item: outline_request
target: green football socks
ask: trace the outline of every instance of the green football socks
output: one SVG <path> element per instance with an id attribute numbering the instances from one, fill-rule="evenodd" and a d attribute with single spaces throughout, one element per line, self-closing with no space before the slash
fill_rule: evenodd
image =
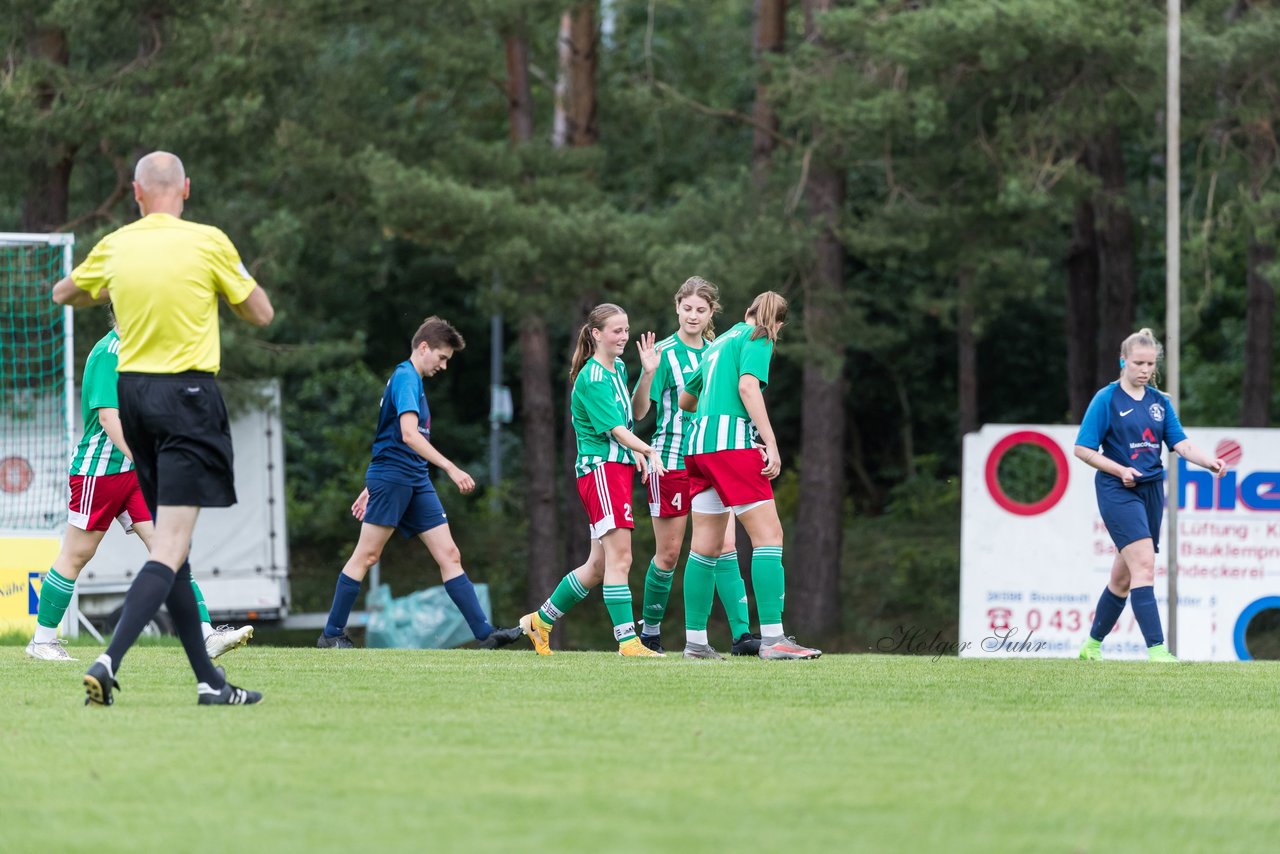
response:
<path id="1" fill-rule="evenodd" d="M 587 590 L 576 577 L 573 572 L 569 572 L 556 587 L 551 596 L 543 605 L 538 612 L 542 620 L 549 626 L 554 625 L 557 620 L 563 617 L 565 613 L 589 595 Z"/>
<path id="2" fill-rule="evenodd" d="M 749 632 L 749 609 L 745 583 L 740 570 L 736 552 L 726 552 L 720 556 L 715 567 L 715 585 L 717 593 L 725 609 L 731 632 L 731 638 L 736 639 Z"/>
<path id="3" fill-rule="evenodd" d="M 715 558 L 702 555 L 690 551 L 687 559 L 683 583 L 686 631 L 705 632 L 714 597 L 716 581 L 715 573 L 717 562 Z"/>
<path id="4" fill-rule="evenodd" d="M 674 570 L 662 570 L 651 559 L 645 578 L 642 618 L 643 624 L 642 632 L 646 635 L 658 634 L 661 621 L 664 617 L 668 602 L 674 574 Z"/>
<path id="5" fill-rule="evenodd" d="M 75 581 L 66 579 L 51 568 L 45 576 L 40 592 L 37 615 L 37 627 L 36 638 L 37 642 L 49 642 L 55 638 L 57 629 L 70 604 L 74 590 Z"/>
<path id="6" fill-rule="evenodd" d="M 202 592 L 200 588 L 192 577 L 191 585 L 199 613 L 200 619 L 203 624 L 211 624 L 211 619 Z"/>
<path id="7" fill-rule="evenodd" d="M 755 548 L 752 554 L 751 571 L 762 635 L 766 626 L 781 625 L 785 594 L 785 582 L 781 546 L 764 546 Z"/>
<path id="8" fill-rule="evenodd" d="M 626 584 L 615 585 L 605 584 L 602 588 L 605 604 L 609 614 L 616 640 L 620 643 L 635 637 L 633 602 L 630 587 Z"/>

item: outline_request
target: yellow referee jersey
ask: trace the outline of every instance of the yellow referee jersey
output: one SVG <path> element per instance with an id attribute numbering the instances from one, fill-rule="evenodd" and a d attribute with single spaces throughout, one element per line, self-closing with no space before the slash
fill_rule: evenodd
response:
<path id="1" fill-rule="evenodd" d="M 122 340 L 117 370 L 147 373 L 170 374 L 191 370 L 217 373 L 221 364 L 217 300 L 221 294 L 233 305 L 245 301 L 256 286 L 227 235 L 214 227 L 191 222 L 157 212 L 104 236 L 71 275 L 76 285 L 96 299 L 103 288 L 108 289 Z"/>

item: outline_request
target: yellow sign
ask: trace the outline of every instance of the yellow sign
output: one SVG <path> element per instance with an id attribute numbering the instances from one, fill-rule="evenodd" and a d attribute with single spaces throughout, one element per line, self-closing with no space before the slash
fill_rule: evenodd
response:
<path id="1" fill-rule="evenodd" d="M 44 575 L 59 552 L 60 542 L 59 538 L 37 537 L 0 538 L 0 633 L 12 631 L 34 632 L 40 590 Z"/>

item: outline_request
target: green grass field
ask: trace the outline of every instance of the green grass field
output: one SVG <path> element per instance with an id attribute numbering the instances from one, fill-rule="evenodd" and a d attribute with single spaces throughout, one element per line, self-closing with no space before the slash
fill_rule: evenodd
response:
<path id="1" fill-rule="evenodd" d="M 80 675 L 97 648 L 71 647 L 79 664 L 35 663 L 12 645 L 0 648 L 3 755 L 0 763 L 0 849 L 7 851 L 623 851 L 627 852 L 928 850 L 973 851 L 1275 850 L 1280 841 L 1278 664 L 1182 665 L 830 656 L 815 662 L 624 660 L 606 653 L 561 653 L 543 660 L 528 652 L 358 650 L 347 653 L 249 646 L 223 658 L 233 681 L 267 694 L 257 708 L 199 708 L 181 649 L 159 646 L 135 648 L 125 663 L 115 707 L 83 708 Z"/>

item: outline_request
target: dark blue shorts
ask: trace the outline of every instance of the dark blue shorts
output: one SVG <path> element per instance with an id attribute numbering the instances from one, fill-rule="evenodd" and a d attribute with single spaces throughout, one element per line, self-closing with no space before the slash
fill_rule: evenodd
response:
<path id="1" fill-rule="evenodd" d="M 370 494 L 363 522 L 375 525 L 397 528 L 404 537 L 412 537 L 446 523 L 447 516 L 434 488 L 429 482 L 425 485 L 411 486 L 373 478 L 368 478 L 366 484 Z"/>
<path id="2" fill-rule="evenodd" d="M 1155 552 L 1159 553 L 1159 538 L 1165 500 L 1163 478 L 1139 483 L 1131 488 L 1126 488 L 1119 479 L 1111 475 L 1099 474 L 1095 479 L 1095 487 L 1100 515 L 1117 549 L 1122 549 L 1132 543 L 1144 538 L 1151 538 Z"/>

